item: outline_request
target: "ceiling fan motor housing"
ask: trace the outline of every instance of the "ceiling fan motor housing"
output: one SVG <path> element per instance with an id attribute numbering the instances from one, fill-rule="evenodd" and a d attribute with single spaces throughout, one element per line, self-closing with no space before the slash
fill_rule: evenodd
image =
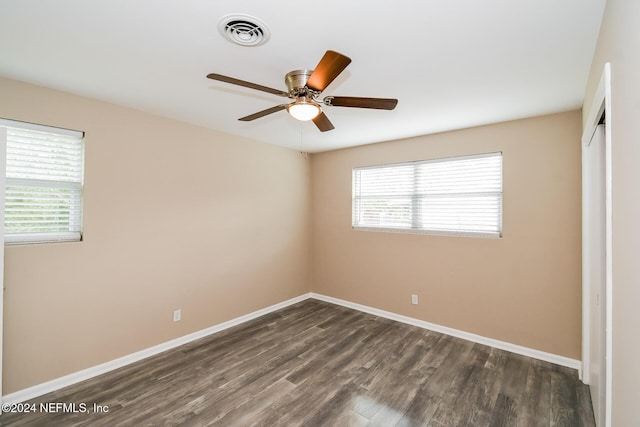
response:
<path id="1" fill-rule="evenodd" d="M 289 94 L 294 97 L 297 97 L 306 95 L 307 91 L 305 87 L 307 82 L 313 71 L 314 70 L 297 70 L 289 72 L 285 76 L 285 82 Z"/>

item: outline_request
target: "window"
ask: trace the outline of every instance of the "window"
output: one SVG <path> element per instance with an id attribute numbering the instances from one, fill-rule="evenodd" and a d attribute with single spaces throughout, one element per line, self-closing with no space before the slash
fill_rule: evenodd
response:
<path id="1" fill-rule="evenodd" d="M 71 241 L 81 241 L 84 144 L 82 132 L 74 131 L 0 119 L 0 125 L 7 128 L 5 221 L 5 244 Z"/>
<path id="2" fill-rule="evenodd" d="M 353 228 L 408 231 L 441 234 L 500 237 L 501 233 L 502 203 L 502 152 L 479 155 L 358 168 L 353 169 L 352 222 Z"/>

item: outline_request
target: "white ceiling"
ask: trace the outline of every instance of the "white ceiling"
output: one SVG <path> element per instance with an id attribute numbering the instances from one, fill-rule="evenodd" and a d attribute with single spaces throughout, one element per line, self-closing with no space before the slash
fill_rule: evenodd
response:
<path id="1" fill-rule="evenodd" d="M 313 152 L 383 141 L 580 108 L 606 0 L 350 0 L 327 0 L 312 2 L 245 0 L 49 0 L 0 0 L 0 75 L 106 101 L 265 142 Z M 207 73 L 217 73 L 284 90 L 284 74 L 294 69 L 313 68 L 328 48 L 347 55 L 353 61 L 322 95 L 398 98 L 398 107 L 392 111 L 331 107 L 324 108 L 336 129 L 322 134 L 311 122 L 298 122 L 283 111 L 247 123 L 236 119 L 281 103 L 283 99 L 270 94 L 207 79 Z M 222 38 L 217 28 L 220 18 L 231 13 L 249 14 L 262 20 L 271 32 L 271 39 L 261 47 L 236 46 Z"/>

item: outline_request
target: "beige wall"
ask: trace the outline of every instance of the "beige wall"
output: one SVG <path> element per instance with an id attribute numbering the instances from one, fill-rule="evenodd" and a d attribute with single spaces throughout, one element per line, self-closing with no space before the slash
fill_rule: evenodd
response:
<path id="1" fill-rule="evenodd" d="M 607 122 L 612 134 L 612 165 L 613 267 L 612 271 L 613 279 L 613 332 L 612 425 L 617 427 L 638 426 L 640 422 L 640 406 L 638 402 L 638 384 L 640 380 L 640 341 L 639 337 L 640 315 L 640 230 L 637 223 L 640 216 L 640 13 L 640 3 L 636 0 L 607 0 L 602 26 L 588 84 L 584 107 L 585 117 L 588 112 L 605 62 L 611 62 L 612 108 L 608 113 Z"/>
<path id="2" fill-rule="evenodd" d="M 302 294 L 309 291 L 309 241 L 310 165 L 298 152 L 256 142 L 68 94 L 0 78 L 0 117 L 86 131 L 86 153 L 84 241 L 80 243 L 15 246 L 6 248 L 5 283 L 3 393 L 9 393 L 87 368 L 219 323 Z M 172 323 L 172 310 L 182 308 L 182 322 Z"/>
<path id="3" fill-rule="evenodd" d="M 581 197 L 580 111 L 565 113 L 317 154 L 312 158 L 312 241 L 313 291 L 492 338 L 576 359 L 580 359 L 581 313 Z M 503 151 L 504 196 L 503 201 L 503 239 L 432 236 L 431 235 L 357 231 L 351 229 L 351 172 L 353 167 L 488 152 Z M 410 304 L 412 293 L 419 294 L 420 304 L 416 306 Z"/>

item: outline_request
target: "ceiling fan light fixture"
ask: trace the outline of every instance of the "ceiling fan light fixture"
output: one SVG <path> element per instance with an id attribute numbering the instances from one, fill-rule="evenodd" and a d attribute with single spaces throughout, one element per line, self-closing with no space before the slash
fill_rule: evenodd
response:
<path id="1" fill-rule="evenodd" d="M 312 100 L 306 97 L 299 97 L 295 102 L 288 105 L 287 110 L 291 116 L 298 120 L 303 121 L 308 121 L 313 119 L 319 115 L 322 111 L 320 105 Z"/>

